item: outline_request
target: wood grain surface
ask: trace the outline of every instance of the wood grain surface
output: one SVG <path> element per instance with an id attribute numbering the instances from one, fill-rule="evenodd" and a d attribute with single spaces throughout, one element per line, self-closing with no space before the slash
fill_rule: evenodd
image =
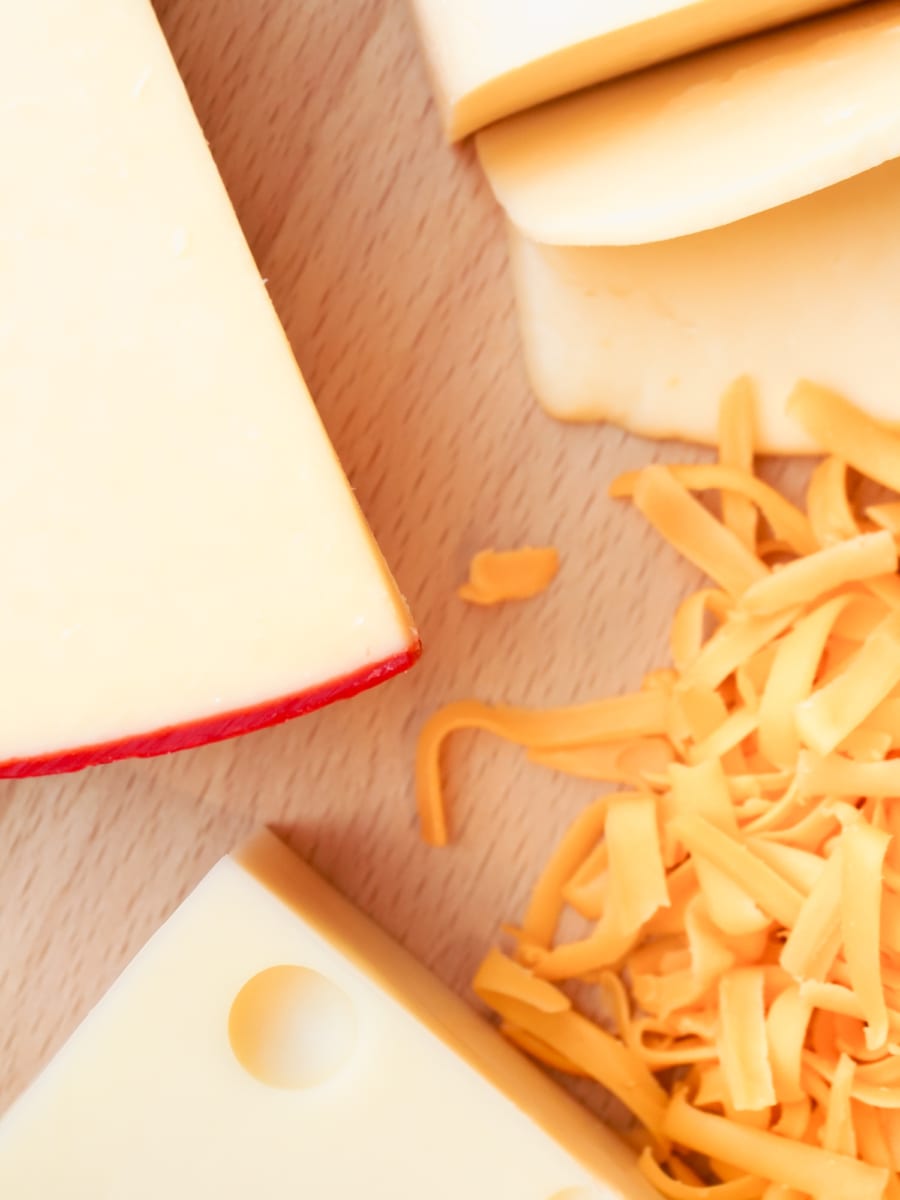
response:
<path id="1" fill-rule="evenodd" d="M 429 850 L 417 838 L 411 769 L 416 732 L 425 716 L 442 701 L 468 695 L 533 704 L 564 703 L 637 685 L 644 670 L 662 661 L 672 605 L 695 580 L 629 510 L 604 498 L 613 472 L 685 451 L 654 447 L 610 428 L 560 426 L 542 414 L 528 393 L 517 340 L 502 224 L 470 149 L 445 146 L 404 0 L 157 0 L 157 8 L 257 259 L 350 479 L 417 618 L 426 653 L 415 671 L 364 696 L 268 732 L 163 759 L 115 764 L 67 777 L 0 783 L 0 1110 L 29 1082 L 151 933 L 223 853 L 260 823 L 271 824 L 355 901 L 460 992 L 503 919 L 514 918 L 554 838 L 594 788 L 528 765 L 520 752 L 480 736 L 458 736 L 446 756 L 455 843 L 445 851 Z M 554 586 L 538 600 L 488 611 L 466 607 L 454 594 L 476 549 L 555 542 L 564 562 Z"/>

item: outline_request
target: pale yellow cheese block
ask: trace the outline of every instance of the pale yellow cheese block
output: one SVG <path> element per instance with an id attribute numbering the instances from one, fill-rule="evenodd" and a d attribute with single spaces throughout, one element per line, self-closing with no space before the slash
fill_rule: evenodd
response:
<path id="1" fill-rule="evenodd" d="M 455 140 L 495 120 L 563 94 L 700 48 L 841 5 L 849 0 L 554 0 L 412 0 L 431 70 L 437 96 L 448 135 Z"/>
<path id="2" fill-rule="evenodd" d="M 148 0 L 32 0 L 4 6 L 0 18 L 0 274 L 0 557 L 4 580 L 0 595 L 0 774 L 62 769 L 125 753 L 151 753 L 264 724 L 374 681 L 412 661 L 417 643 L 406 612 L 326 437 L 253 261 Z"/>
<path id="3" fill-rule="evenodd" d="M 758 386 L 758 443 L 770 452 L 805 452 L 814 448 L 783 407 L 796 380 L 808 377 L 846 394 L 872 414 L 894 422 L 900 420 L 900 363 L 897 356 L 900 303 L 900 159 L 880 167 L 815 194 L 727 226 L 650 245 L 592 248 L 540 246 L 511 228 L 511 252 L 525 354 L 535 393 L 549 413 L 565 420 L 611 420 L 641 434 L 714 443 L 720 395 L 737 376 L 748 373 Z"/>
<path id="4" fill-rule="evenodd" d="M 562 1200 L 650 1200 L 655 1193 L 640 1178 L 630 1151 L 497 1035 L 494 1030 L 292 855 L 272 834 L 264 833 L 219 863 L 148 944 L 41 1076 L 0 1122 L 0 1195 L 17 1200 L 248 1200 Z"/>
<path id="5" fill-rule="evenodd" d="M 511 118 L 478 135 L 479 156 L 498 200 L 518 228 L 536 242 L 563 245 L 628 245 L 672 238 L 725 224 L 817 191 L 900 155 L 900 0 L 882 0 L 710 51 L 587 91 Z"/>

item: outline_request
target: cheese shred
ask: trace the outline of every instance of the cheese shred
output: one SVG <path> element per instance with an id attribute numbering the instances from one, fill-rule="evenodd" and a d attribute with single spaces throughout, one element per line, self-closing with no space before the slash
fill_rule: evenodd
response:
<path id="1" fill-rule="evenodd" d="M 422 834 L 436 846 L 449 840 L 440 766 L 444 742 L 460 730 L 483 730 L 517 745 L 534 764 L 621 789 L 586 804 L 557 844 L 505 951 L 491 950 L 476 977 L 475 991 L 499 1016 L 505 1036 L 540 1063 L 606 1089 L 623 1102 L 646 1132 L 638 1165 L 649 1183 L 668 1200 L 900 1200 L 900 577 L 897 573 L 900 497 L 859 508 L 847 471 L 900 493 L 900 435 L 861 413 L 843 398 L 809 383 L 796 386 L 788 409 L 827 455 L 812 473 L 803 511 L 753 475 L 753 390 L 740 379 L 722 400 L 718 463 L 647 467 L 616 479 L 610 494 L 631 500 L 657 532 L 708 579 L 675 613 L 670 640 L 672 665 L 651 673 L 636 692 L 564 708 L 535 710 L 464 701 L 445 706 L 428 720 L 419 739 L 416 782 Z M 719 509 L 708 508 L 703 493 L 719 493 Z"/>

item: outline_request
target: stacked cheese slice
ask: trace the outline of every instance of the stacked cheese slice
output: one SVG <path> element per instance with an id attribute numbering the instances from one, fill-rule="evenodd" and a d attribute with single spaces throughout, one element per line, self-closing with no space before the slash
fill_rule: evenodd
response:
<path id="1" fill-rule="evenodd" d="M 413 0 L 413 7 L 430 62 L 437 96 L 448 135 L 456 139 L 500 118 L 583 87 L 720 42 L 846 4 L 848 0 L 673 0 L 474 0 Z"/>
<path id="2" fill-rule="evenodd" d="M 789 453 L 811 449 L 805 434 L 784 413 L 785 400 L 796 379 L 806 377 L 850 395 L 873 416 L 897 419 L 894 343 L 900 308 L 896 279 L 900 250 L 900 225 L 895 216 L 900 190 L 900 110 L 896 82 L 900 51 L 900 2 L 879 0 L 695 54 L 510 117 L 478 135 L 479 156 L 497 197 L 509 216 L 513 268 L 527 359 L 535 392 L 551 415 L 570 420 L 611 419 L 641 433 L 714 442 L 719 397 L 736 376 L 751 375 L 759 394 L 759 447 Z"/>
<path id="3" fill-rule="evenodd" d="M 419 646 L 407 613 L 335 458 L 254 264 L 148 0 L 31 0 L 0 15 L 0 154 L 6 170 L 0 194 L 0 550 L 4 580 L 0 595 L 0 776 L 69 769 L 131 753 L 151 755 L 269 724 L 374 683 L 413 662 Z"/>

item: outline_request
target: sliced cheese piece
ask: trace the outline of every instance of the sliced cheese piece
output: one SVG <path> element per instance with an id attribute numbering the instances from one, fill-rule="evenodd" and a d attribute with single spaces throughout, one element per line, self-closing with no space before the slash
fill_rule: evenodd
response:
<path id="1" fill-rule="evenodd" d="M 896 83 L 900 11 L 898 0 L 882 0 L 698 55 L 567 98 L 509 119 L 479 135 L 478 152 L 496 196 L 515 224 L 529 239 L 556 245 L 630 245 L 673 238 L 723 225 L 812 193 L 874 167 L 900 154 L 900 103 Z"/>
<path id="2" fill-rule="evenodd" d="M 253 261 L 153 13 L 145 0 L 96 0 L 90 5 L 34 0 L 0 15 L 0 148 L 7 173 L 0 195 L 0 543 L 5 585 L 0 603 L 0 649 L 5 681 L 0 700 L 0 775 L 74 769 L 127 754 L 153 754 L 244 732 L 359 690 L 411 664 L 418 650 L 409 619 L 335 458 Z"/>
<path id="3" fill-rule="evenodd" d="M 455 140 L 501 117 L 565 93 L 724 40 L 837 6 L 846 0 L 664 0 L 562 0 L 554 5 L 536 0 L 413 0 L 447 134 Z"/>
<path id="4" fill-rule="evenodd" d="M 895 217 L 900 198 L 900 161 L 893 162 L 800 200 L 707 232 L 644 246 L 557 247 L 537 244 L 511 228 L 511 255 L 527 365 L 536 396 L 551 415 L 570 421 L 609 420 L 642 434 L 717 444 L 719 399 L 735 378 L 750 373 L 757 388 L 756 448 L 772 452 L 810 452 L 818 448 L 797 417 L 784 410 L 797 378 L 810 378 L 852 397 L 861 409 L 880 419 L 897 420 L 893 341 L 900 316 L 896 279 L 900 264 L 900 227 Z M 900 38 L 884 37 L 900 54 Z"/>
<path id="5" fill-rule="evenodd" d="M 0 1194 L 19 1200 L 175 1200 L 199 1197 L 340 1200 L 365 1196 L 375 1200 L 491 1200 L 506 1195 L 522 1200 L 652 1200 L 629 1151 L 394 943 L 329 888 L 268 832 L 221 862 L 142 951 L 53 1062 L 0 1122 Z"/>

